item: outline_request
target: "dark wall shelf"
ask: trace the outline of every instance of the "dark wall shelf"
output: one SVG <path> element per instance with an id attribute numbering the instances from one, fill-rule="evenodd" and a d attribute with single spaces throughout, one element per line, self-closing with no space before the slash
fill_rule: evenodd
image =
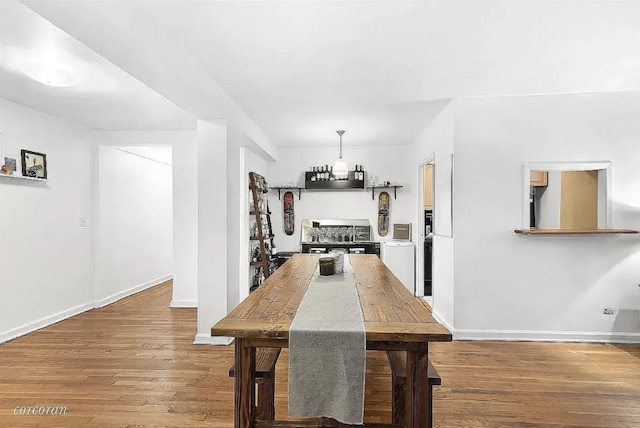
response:
<path id="1" fill-rule="evenodd" d="M 270 190 L 277 190 L 278 192 L 278 198 L 280 201 L 281 197 L 281 192 L 284 191 L 284 192 L 297 190 L 299 198 L 300 201 L 301 197 L 301 191 L 305 189 L 303 187 L 283 186 L 275 186 L 273 187 L 269 187 Z"/>
<path id="2" fill-rule="evenodd" d="M 328 190 L 358 189 L 365 189 L 365 180 L 355 180 L 355 171 L 349 171 L 348 179 L 344 180 L 328 180 L 312 181 L 311 178 L 314 174 L 313 172 L 305 172 L 305 189 Z"/>
<path id="3" fill-rule="evenodd" d="M 372 190 L 372 200 L 375 200 L 375 190 L 378 189 L 391 189 L 393 188 L 394 195 L 394 199 L 397 199 L 397 189 L 404 187 L 401 185 L 391 185 L 387 186 L 371 186 L 367 188 Z"/>

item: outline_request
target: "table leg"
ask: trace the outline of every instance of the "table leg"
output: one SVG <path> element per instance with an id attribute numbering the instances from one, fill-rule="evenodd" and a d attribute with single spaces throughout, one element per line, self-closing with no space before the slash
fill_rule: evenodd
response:
<path id="1" fill-rule="evenodd" d="M 239 338 L 235 338 L 235 371 L 234 384 L 235 392 L 234 415 L 234 428 L 252 428 L 255 424 L 255 348 L 245 346 L 245 339 Z"/>
<path id="2" fill-rule="evenodd" d="M 429 422 L 431 416 L 429 413 L 429 406 L 431 391 L 428 385 L 428 343 L 420 343 L 417 350 L 407 351 L 406 378 L 406 383 L 405 424 L 407 428 L 426 428 L 431 426 Z"/>

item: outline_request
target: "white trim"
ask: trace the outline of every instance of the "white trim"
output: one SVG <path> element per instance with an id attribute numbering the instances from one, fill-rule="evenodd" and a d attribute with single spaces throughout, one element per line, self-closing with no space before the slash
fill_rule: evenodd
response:
<path id="1" fill-rule="evenodd" d="M 30 333 L 40 329 L 51 325 L 92 309 L 94 308 L 93 302 L 83 304 L 39 319 L 7 331 L 0 333 L 0 344 L 16 338 Z"/>
<path id="2" fill-rule="evenodd" d="M 202 333 L 198 333 L 195 337 L 193 344 L 196 345 L 207 345 L 222 346 L 226 346 L 230 345 L 233 341 L 233 337 L 212 336 Z"/>
<path id="3" fill-rule="evenodd" d="M 618 333 L 608 332 L 571 332 L 549 331 L 521 330 L 488 330 L 458 329 L 454 331 L 450 329 L 453 333 L 454 340 L 500 341 L 532 341 L 555 342 L 584 342 L 607 343 L 640 343 L 640 333 L 636 332 L 622 332 Z"/>
<path id="4" fill-rule="evenodd" d="M 172 279 L 174 275 L 171 273 L 145 283 L 137 285 L 128 289 L 119 292 L 98 300 L 96 300 L 95 305 L 96 308 L 104 307 L 121 299 L 132 295 Z"/>
<path id="5" fill-rule="evenodd" d="M 170 304 L 170 308 L 197 308 L 198 306 L 198 301 L 196 300 L 179 300 L 173 299 Z"/>
<path id="6" fill-rule="evenodd" d="M 456 339 L 455 334 L 455 330 L 451 324 L 444 319 L 439 313 L 436 309 L 432 309 L 432 314 L 435 320 L 437 321 L 444 326 L 454 335 L 454 339 Z"/>

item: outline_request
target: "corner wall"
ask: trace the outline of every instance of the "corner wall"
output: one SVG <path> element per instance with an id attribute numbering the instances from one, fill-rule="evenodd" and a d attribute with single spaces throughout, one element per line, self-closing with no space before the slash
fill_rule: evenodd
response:
<path id="1" fill-rule="evenodd" d="M 583 94 L 456 99 L 455 146 L 455 281 L 455 337 L 459 339 L 521 339 L 599 341 L 640 341 L 640 240 L 639 236 L 516 236 L 512 230 L 521 227 L 523 194 L 522 167 L 525 162 L 607 160 L 613 161 L 613 227 L 640 229 L 640 167 L 640 151 L 637 146 L 640 139 L 640 92 Z M 605 307 L 616 308 L 616 316 L 602 315 Z"/>
<path id="2" fill-rule="evenodd" d="M 47 154 L 48 182 L 38 182 L 0 177 L 0 343 L 61 320 L 94 307 L 93 267 L 94 223 L 93 201 L 94 187 L 94 133 L 89 129 L 0 98 L 0 129 L 2 133 L 1 163 L 6 155 L 16 158 L 20 169 L 20 149 L 29 149 Z M 81 227 L 80 218 L 86 218 L 86 227 Z"/>
<path id="3" fill-rule="evenodd" d="M 140 146 L 118 147 L 100 145 L 98 155 L 98 207 L 99 229 L 96 239 L 96 268 L 95 272 L 96 306 L 100 307 L 142 290 L 161 283 L 171 278 L 173 270 L 173 258 L 172 155 L 170 146 Z"/>
<path id="4" fill-rule="evenodd" d="M 409 168 L 414 186 L 409 199 L 413 202 L 414 224 L 421 224 L 419 216 L 424 216 L 424 207 L 418 204 L 419 196 L 417 192 L 420 187 L 419 182 L 422 181 L 419 172 L 420 165 L 430 158 L 437 162 L 453 154 L 454 148 L 454 120 L 455 104 L 450 100 L 434 101 L 435 116 L 429 124 L 411 146 L 411 163 Z M 455 328 L 454 309 L 454 237 L 448 237 L 437 234 L 433 236 L 433 312 L 436 318 L 450 329 Z M 417 226 L 413 228 L 414 241 L 421 245 L 425 235 Z M 443 196 L 436 191 L 434 195 L 434 206 L 441 202 Z M 419 247 L 417 253 L 418 264 L 423 261 L 423 248 Z M 424 277 L 416 274 L 416 279 L 419 281 Z M 455 237 L 456 229 L 454 224 L 453 232 Z M 438 174 L 437 167 L 434 174 Z"/>

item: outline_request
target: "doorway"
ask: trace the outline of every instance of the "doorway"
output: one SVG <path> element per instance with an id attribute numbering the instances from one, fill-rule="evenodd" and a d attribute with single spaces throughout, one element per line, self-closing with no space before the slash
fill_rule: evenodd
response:
<path id="1" fill-rule="evenodd" d="M 417 200 L 418 204 L 418 222 L 419 227 L 417 247 L 417 253 L 416 286 L 417 296 L 423 296 L 428 304 L 433 306 L 433 294 L 434 289 L 433 278 L 433 236 L 434 214 L 434 158 L 433 155 L 418 165 L 418 196 Z"/>

